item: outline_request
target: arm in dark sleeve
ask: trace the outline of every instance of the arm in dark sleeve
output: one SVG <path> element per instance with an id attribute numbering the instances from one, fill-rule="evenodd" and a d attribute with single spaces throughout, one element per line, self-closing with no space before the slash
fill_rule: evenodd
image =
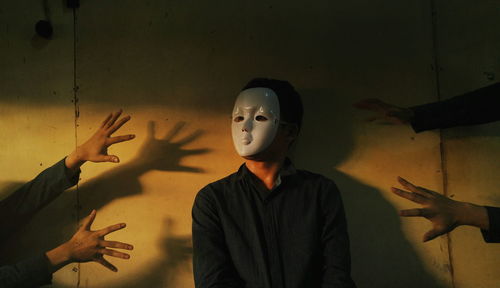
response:
<path id="1" fill-rule="evenodd" d="M 192 211 L 193 223 L 192 222 L 193 245 L 193 267 L 195 287 L 200 288 L 239 288 L 245 286 L 238 274 L 235 268 L 229 253 L 220 221 L 215 204 L 208 193 L 211 189 L 206 187 L 197 194 Z"/>
<path id="2" fill-rule="evenodd" d="M 19 227 L 27 223 L 34 214 L 45 206 L 64 191 L 77 183 L 79 178 L 79 171 L 73 174 L 65 165 L 65 158 L 52 166 L 46 169 L 35 178 L 18 189 L 4 200 L 0 201 L 0 242 L 4 240 L 14 231 Z"/>
<path id="3" fill-rule="evenodd" d="M 325 191 L 322 202 L 325 219 L 322 236 L 324 263 L 324 272 L 322 284 L 321 288 L 352 288 L 356 287 L 350 275 L 350 255 L 349 240 L 347 228 L 347 224 L 342 201 L 339 191 L 334 183 L 330 182 Z"/>
<path id="4" fill-rule="evenodd" d="M 2 266 L 0 268 L 0 287 L 5 288 L 30 288 L 50 284 L 52 280 L 52 274 L 49 270 L 49 261 L 43 253 L 42 255 L 25 260 L 14 265 Z"/>
<path id="5" fill-rule="evenodd" d="M 500 207 L 492 207 L 486 206 L 487 211 L 489 219 L 489 230 L 481 230 L 483 237 L 485 242 L 490 243 L 500 243 Z"/>
<path id="6" fill-rule="evenodd" d="M 457 126 L 474 125 L 486 123 L 500 120 L 500 82 L 447 100 L 422 105 L 418 106 L 410 107 L 414 114 L 414 118 L 410 121 L 415 132 L 420 132 L 440 128 L 448 128 Z"/>

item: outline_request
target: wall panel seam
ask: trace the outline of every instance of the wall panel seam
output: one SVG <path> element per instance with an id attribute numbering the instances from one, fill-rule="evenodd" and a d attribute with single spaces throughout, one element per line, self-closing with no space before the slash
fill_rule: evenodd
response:
<path id="1" fill-rule="evenodd" d="M 73 6 L 72 10 L 73 18 L 73 90 L 74 118 L 74 129 L 75 145 L 75 149 L 78 145 L 78 122 L 80 113 L 79 112 L 79 104 L 78 93 L 79 87 L 77 81 L 77 44 L 78 40 L 77 27 L 77 8 Z M 77 182 L 76 189 L 76 200 L 75 207 L 76 223 L 77 228 L 80 220 L 80 213 L 81 207 L 79 193 L 79 185 Z M 77 277 L 76 288 L 80 287 L 81 264 L 77 262 L 77 270 L 76 268 Z"/>
<path id="2" fill-rule="evenodd" d="M 439 58 L 439 47 L 437 25 L 437 19 L 438 15 L 436 5 L 436 0 L 430 0 L 431 8 L 432 45 L 433 65 L 435 80 L 435 89 L 438 101 L 442 101 L 441 90 L 440 74 L 441 70 Z M 442 129 L 439 129 L 439 144 L 441 171 L 443 187 L 443 196 L 448 197 L 448 183 L 447 162 L 445 146 L 445 138 Z M 448 232 L 445 236 L 446 238 L 448 257 L 450 275 L 452 287 L 455 288 L 455 284 L 453 264 L 452 245 L 452 240 L 450 235 Z"/>

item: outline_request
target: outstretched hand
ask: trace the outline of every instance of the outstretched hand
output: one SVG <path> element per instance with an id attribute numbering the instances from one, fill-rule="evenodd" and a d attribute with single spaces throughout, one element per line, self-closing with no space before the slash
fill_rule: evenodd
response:
<path id="1" fill-rule="evenodd" d="M 407 191 L 393 187 L 391 188 L 392 192 L 401 197 L 422 205 L 422 208 L 406 209 L 399 212 L 400 216 L 407 217 L 423 217 L 429 220 L 432 224 L 432 229 L 425 233 L 423 237 L 424 242 L 429 241 L 439 236 L 449 232 L 461 225 L 467 225 L 476 226 L 483 229 L 489 229 L 489 224 L 486 209 L 483 207 L 468 203 L 453 200 L 434 191 L 429 190 L 425 188 L 416 186 L 399 176 L 398 181 Z"/>
<path id="2" fill-rule="evenodd" d="M 365 120 L 372 122 L 375 121 L 383 121 L 388 122 L 392 124 L 409 124 L 414 116 L 414 114 L 412 110 L 408 108 L 404 108 L 393 105 L 376 98 L 368 98 L 360 101 L 354 104 L 354 107 L 358 108 L 358 109 L 371 111 L 377 113 Z"/>
<path id="3" fill-rule="evenodd" d="M 54 271 L 69 263 L 76 262 L 88 262 L 93 261 L 99 263 L 112 271 L 117 272 L 117 268 L 103 257 L 105 255 L 118 258 L 129 259 L 130 255 L 109 248 L 114 248 L 132 250 L 133 246 L 125 243 L 114 241 L 108 241 L 104 239 L 106 235 L 118 230 L 125 228 L 126 225 L 123 223 L 112 225 L 96 231 L 91 231 L 91 226 L 96 216 L 96 212 L 94 209 L 90 215 L 85 218 L 82 225 L 69 241 L 51 251 L 47 252 L 47 256 L 52 265 Z"/>
<path id="4" fill-rule="evenodd" d="M 112 113 L 103 121 L 99 129 L 95 132 L 93 136 L 84 143 L 76 148 L 66 159 L 66 166 L 70 169 L 76 170 L 84 163 L 87 161 L 96 162 L 110 162 L 119 163 L 119 158 L 115 155 L 108 155 L 107 149 L 111 145 L 133 139 L 136 136 L 132 134 L 112 137 L 110 136 L 128 121 L 130 120 L 131 116 L 126 116 L 118 120 L 123 110 L 119 110 L 118 112 Z"/>

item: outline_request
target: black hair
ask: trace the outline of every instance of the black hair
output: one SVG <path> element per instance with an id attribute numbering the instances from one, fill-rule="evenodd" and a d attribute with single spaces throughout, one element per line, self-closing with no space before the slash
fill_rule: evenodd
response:
<path id="1" fill-rule="evenodd" d="M 270 89 L 274 91 L 278 97 L 280 109 L 280 116 L 281 120 L 289 123 L 296 124 L 299 131 L 302 124 L 303 110 L 303 106 L 302 102 L 301 97 L 291 84 L 287 81 L 274 79 L 262 78 L 254 78 L 247 83 L 242 90 L 261 87 Z"/>

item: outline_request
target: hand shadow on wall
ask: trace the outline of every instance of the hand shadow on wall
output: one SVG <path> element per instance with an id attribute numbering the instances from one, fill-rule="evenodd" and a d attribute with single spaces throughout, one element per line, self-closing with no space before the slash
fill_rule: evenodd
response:
<path id="1" fill-rule="evenodd" d="M 203 130 L 196 130 L 183 138 L 179 136 L 187 123 L 179 122 L 163 137 L 156 139 L 155 122 L 150 121 L 148 125 L 148 135 L 134 159 L 104 173 L 88 181 L 79 187 L 80 206 L 86 207 L 80 210 L 80 218 L 88 215 L 92 209 L 99 209 L 116 199 L 137 195 L 143 193 L 139 177 L 150 170 L 177 172 L 204 173 L 203 168 L 186 166 L 181 164 L 182 159 L 189 156 L 203 155 L 211 151 L 207 148 L 195 149 L 185 149 L 184 146 L 199 139 L 203 134 Z M 62 194 L 50 204 L 39 212 L 26 227 L 13 234 L 2 248 L 0 254 L 10 264 L 34 255 L 38 255 L 43 251 L 47 251 L 69 240 L 76 230 L 75 192 L 67 191 Z M 165 237 L 162 244 L 167 258 L 161 263 L 162 275 L 181 264 L 186 254 L 190 254 L 190 237 L 175 237 L 170 235 Z M 154 281 L 154 277 L 148 274 L 151 279 L 142 279 L 142 281 Z M 174 272 L 169 278 L 176 277 Z M 142 287 L 139 283 L 137 287 Z"/>
<path id="2" fill-rule="evenodd" d="M 399 287 L 416 288 L 438 288 L 445 287 L 432 275 L 425 268 L 415 250 L 407 240 L 401 229 L 401 221 L 396 210 L 380 193 L 377 189 L 360 182 L 348 175 L 336 170 L 335 166 L 347 159 L 353 148 L 352 113 L 350 99 L 343 99 L 326 90 L 319 91 L 306 91 L 302 93 L 306 113 L 304 119 L 304 128 L 299 138 L 294 156 L 300 166 L 322 174 L 334 180 L 341 191 L 346 211 L 351 245 L 352 269 L 352 277 L 360 288 L 380 287 L 395 288 Z M 386 177 L 395 177 L 393 174 Z"/>
<path id="3" fill-rule="evenodd" d="M 182 122 L 177 123 L 165 136 L 159 139 L 155 137 L 156 133 L 156 124 L 152 121 L 148 123 L 148 134 L 137 155 L 132 160 L 98 176 L 81 185 L 79 189 L 79 196 L 81 205 L 85 207 L 82 211 L 81 215 L 88 215 L 92 209 L 99 209 L 113 200 L 142 193 L 142 188 L 138 179 L 142 175 L 149 171 L 153 170 L 169 172 L 180 172 L 203 173 L 203 168 L 186 166 L 181 164 L 182 159 L 186 157 L 204 154 L 208 153 L 210 150 L 206 148 L 198 149 L 184 149 L 183 147 L 199 138 L 203 134 L 203 130 L 198 130 L 174 142 L 174 140 L 181 132 L 184 128 L 186 123 Z"/>

